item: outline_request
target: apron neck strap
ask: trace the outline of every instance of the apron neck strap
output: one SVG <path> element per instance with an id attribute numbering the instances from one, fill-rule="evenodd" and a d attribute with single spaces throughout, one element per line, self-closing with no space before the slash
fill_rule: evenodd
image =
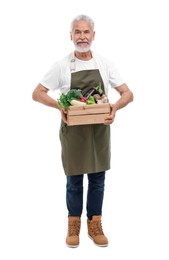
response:
<path id="1" fill-rule="evenodd" d="M 71 72 L 75 72 L 76 68 L 75 63 L 75 56 L 73 51 L 71 54 L 70 66 L 70 70 Z"/>
<path id="2" fill-rule="evenodd" d="M 70 69 L 71 73 L 76 71 L 76 58 L 74 52 L 72 52 L 71 55 L 70 65 Z M 92 56 L 95 69 L 99 69 L 98 68 L 95 58 L 94 59 L 93 54 L 92 52 Z"/>

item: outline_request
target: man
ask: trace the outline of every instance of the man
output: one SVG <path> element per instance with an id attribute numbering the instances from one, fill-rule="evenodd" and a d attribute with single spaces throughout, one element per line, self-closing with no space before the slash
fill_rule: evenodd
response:
<path id="1" fill-rule="evenodd" d="M 79 236 L 80 232 L 82 209 L 83 211 L 83 178 L 86 173 L 88 180 L 88 186 L 86 207 L 87 215 L 87 222 L 88 234 L 95 244 L 99 246 L 108 246 L 108 240 L 103 231 L 101 222 L 104 193 L 105 179 L 105 172 L 110 169 L 110 126 L 113 122 L 115 117 L 116 111 L 128 105 L 133 99 L 133 95 L 131 91 L 123 81 L 112 63 L 105 58 L 91 51 L 91 46 L 95 36 L 94 23 L 92 19 L 85 15 L 79 15 L 73 19 L 71 26 L 70 37 L 74 44 L 75 50 L 67 56 L 54 64 L 34 90 L 32 96 L 34 100 L 46 105 L 60 110 L 61 116 L 60 138 L 62 150 L 62 163 L 67 180 L 66 191 L 66 201 L 68 212 L 68 230 L 66 240 L 66 244 L 70 247 L 77 247 L 80 241 Z M 71 89 L 77 88 L 83 91 L 87 91 L 90 87 L 94 87 L 100 82 L 104 93 L 108 96 L 108 87 L 114 88 L 119 94 L 119 99 L 113 104 L 111 104 L 111 114 L 105 118 L 104 124 L 99 124 L 72 126 L 67 126 L 67 113 L 64 109 L 60 109 L 57 101 L 48 95 L 49 90 L 59 90 L 63 93 L 67 93 Z"/>

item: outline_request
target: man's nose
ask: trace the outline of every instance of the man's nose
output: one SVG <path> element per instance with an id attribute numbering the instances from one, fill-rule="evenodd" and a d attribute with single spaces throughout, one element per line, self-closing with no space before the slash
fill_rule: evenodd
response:
<path id="1" fill-rule="evenodd" d="M 83 33 L 80 34 L 80 39 L 84 40 L 85 38 L 85 34 Z"/>

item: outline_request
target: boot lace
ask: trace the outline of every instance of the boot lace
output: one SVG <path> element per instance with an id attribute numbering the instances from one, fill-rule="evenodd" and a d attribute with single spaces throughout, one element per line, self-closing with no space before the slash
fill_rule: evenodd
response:
<path id="1" fill-rule="evenodd" d="M 68 232 L 69 236 L 78 236 L 80 231 L 80 222 L 78 221 L 72 221 L 69 223 Z"/>
<path id="2" fill-rule="evenodd" d="M 94 235 L 95 236 L 100 235 L 104 235 L 101 222 L 93 222 L 92 225 L 91 229 L 92 227 L 92 231 Z"/>

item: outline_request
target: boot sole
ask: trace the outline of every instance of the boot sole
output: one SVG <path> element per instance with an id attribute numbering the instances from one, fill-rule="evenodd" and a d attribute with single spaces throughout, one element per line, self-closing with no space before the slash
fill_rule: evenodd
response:
<path id="1" fill-rule="evenodd" d="M 94 239 L 88 234 L 88 236 L 93 242 L 96 246 L 101 247 L 107 247 L 108 246 L 108 242 L 107 244 L 99 244 L 95 243 Z"/>
<path id="2" fill-rule="evenodd" d="M 76 245 L 72 245 L 66 244 L 67 247 L 72 248 L 77 248 L 79 245 L 80 244 Z"/>

